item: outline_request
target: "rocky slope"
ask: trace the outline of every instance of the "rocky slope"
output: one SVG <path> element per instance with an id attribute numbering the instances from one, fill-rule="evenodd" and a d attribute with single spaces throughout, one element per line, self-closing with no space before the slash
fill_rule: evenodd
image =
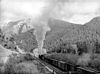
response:
<path id="1" fill-rule="evenodd" d="M 20 21 L 14 21 L 9 23 L 8 22 L 8 26 L 7 29 L 1 29 L 0 34 L 0 44 L 4 46 L 4 47 L 8 49 L 15 50 L 16 52 L 16 45 L 20 48 L 28 52 L 32 51 L 33 49 L 37 48 L 37 43 L 36 36 L 34 34 L 34 29 L 33 28 L 28 30 L 29 31 L 22 32 L 24 27 L 27 25 L 24 25 L 28 23 L 26 22 L 25 24 L 25 22 L 20 25 L 21 26 L 16 27 Z M 14 43 L 15 41 L 16 43 L 17 44 Z"/>
<path id="2" fill-rule="evenodd" d="M 17 44 L 21 49 L 25 49 L 23 50 L 27 52 L 32 52 L 34 49 L 38 47 L 37 40 L 36 41 L 36 36 L 34 34 L 34 29 L 32 29 L 23 33 L 18 34 L 20 35 L 14 36 L 14 37 Z"/>

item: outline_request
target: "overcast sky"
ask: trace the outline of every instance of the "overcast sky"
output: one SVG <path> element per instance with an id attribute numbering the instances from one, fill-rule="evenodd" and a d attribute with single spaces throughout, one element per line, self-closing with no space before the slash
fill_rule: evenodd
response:
<path id="1" fill-rule="evenodd" d="M 34 20 L 35 20 L 41 17 L 52 17 L 62 19 L 70 22 L 79 24 L 83 24 L 87 22 L 92 19 L 92 18 L 100 15 L 100 0 L 1 0 L 1 16 L 0 23 L 3 22 L 11 20 L 19 19 L 20 17 L 20 19 L 25 18 L 29 18 L 29 17 L 33 19 Z"/>

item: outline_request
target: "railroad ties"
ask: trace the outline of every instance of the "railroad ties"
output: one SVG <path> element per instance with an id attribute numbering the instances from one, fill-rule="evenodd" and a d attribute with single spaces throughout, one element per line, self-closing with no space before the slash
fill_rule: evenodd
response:
<path id="1" fill-rule="evenodd" d="M 48 58 L 43 55 L 40 55 L 39 58 L 43 61 L 49 64 L 50 66 L 51 64 L 51 69 L 52 69 L 58 74 L 100 74 L 100 72 L 96 70 L 86 67 L 81 67 L 76 65 L 70 64 L 72 63 L 68 63 L 61 61 L 60 61 L 53 59 Z"/>

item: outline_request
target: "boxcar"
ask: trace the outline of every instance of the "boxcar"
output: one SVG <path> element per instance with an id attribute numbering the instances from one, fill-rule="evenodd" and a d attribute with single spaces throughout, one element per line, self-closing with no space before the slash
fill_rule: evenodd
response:
<path id="1" fill-rule="evenodd" d="M 60 70 L 66 71 L 65 67 L 66 69 L 66 63 L 62 61 L 59 61 L 58 64 L 58 68 L 62 69 Z"/>
<path id="2" fill-rule="evenodd" d="M 53 60 L 52 63 L 53 66 L 58 67 L 58 60 L 52 59 Z"/>

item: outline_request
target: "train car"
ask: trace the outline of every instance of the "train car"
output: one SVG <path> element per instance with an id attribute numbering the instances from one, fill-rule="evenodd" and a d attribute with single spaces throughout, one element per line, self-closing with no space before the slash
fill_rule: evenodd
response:
<path id="1" fill-rule="evenodd" d="M 77 69 L 78 65 L 75 65 L 71 63 L 67 63 L 66 61 L 67 70 L 70 71 L 77 71 Z"/>
<path id="2" fill-rule="evenodd" d="M 52 59 L 52 65 L 56 67 L 58 67 L 58 60 Z"/>
<path id="3" fill-rule="evenodd" d="M 66 71 L 65 67 L 66 69 L 67 67 L 66 68 L 66 63 L 62 61 L 58 61 L 58 68 L 59 68 L 64 71 Z"/>
<path id="4" fill-rule="evenodd" d="M 51 61 L 49 58 L 48 58 L 45 58 L 45 62 L 49 63 L 50 65 Z"/>

